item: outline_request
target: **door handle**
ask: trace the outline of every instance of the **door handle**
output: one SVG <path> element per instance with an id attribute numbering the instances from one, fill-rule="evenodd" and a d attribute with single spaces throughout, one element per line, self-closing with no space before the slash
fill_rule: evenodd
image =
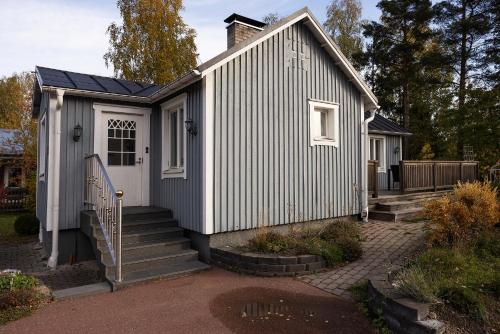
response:
<path id="1" fill-rule="evenodd" d="M 139 157 L 137 161 L 136 160 L 136 164 L 142 164 L 142 160 L 143 162 L 142 157 Z"/>

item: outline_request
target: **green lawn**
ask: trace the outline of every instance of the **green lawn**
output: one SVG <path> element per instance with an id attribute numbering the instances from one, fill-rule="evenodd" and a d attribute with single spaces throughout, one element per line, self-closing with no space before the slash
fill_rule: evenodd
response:
<path id="1" fill-rule="evenodd" d="M 16 234 L 14 228 L 14 223 L 17 217 L 24 213 L 15 212 L 17 213 L 0 213 L 0 243 L 16 243 L 25 241 L 33 239 L 33 236 L 25 237 L 21 237 Z"/>

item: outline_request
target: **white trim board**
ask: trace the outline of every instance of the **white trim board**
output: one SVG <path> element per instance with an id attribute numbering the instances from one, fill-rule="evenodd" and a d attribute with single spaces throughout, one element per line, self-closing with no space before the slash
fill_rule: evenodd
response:
<path id="1" fill-rule="evenodd" d="M 203 89 L 204 93 L 203 97 L 202 120 L 202 139 L 203 143 L 202 156 L 203 171 L 202 178 L 202 212 L 203 226 L 202 228 L 203 234 L 214 234 L 214 200 L 213 196 L 214 192 L 214 102 L 214 74 L 213 72 L 206 75 L 203 79 Z"/>
<path id="2" fill-rule="evenodd" d="M 187 131 L 185 127 L 185 121 L 187 118 L 187 93 L 183 93 L 161 104 L 161 136 L 162 140 L 161 157 L 161 179 L 170 178 L 180 178 L 187 179 L 187 167 L 188 163 L 187 148 Z M 181 104 L 183 108 L 183 117 L 184 117 L 182 126 L 183 132 L 183 144 L 184 164 L 182 170 L 178 171 L 169 169 L 166 165 L 166 161 L 165 160 L 170 153 L 170 148 L 165 144 L 169 141 L 166 135 L 166 115 L 172 108 L 180 106 Z"/>
<path id="3" fill-rule="evenodd" d="M 102 119 L 102 113 L 108 113 L 129 114 L 143 116 L 144 118 L 143 141 L 143 146 L 149 148 L 149 153 L 145 153 L 142 164 L 143 174 L 142 187 L 143 185 L 142 205 L 147 207 L 150 203 L 150 157 L 152 153 L 150 145 L 150 124 L 151 108 L 147 108 L 130 106 L 115 105 L 111 104 L 93 103 L 94 115 L 94 143 L 93 152 L 97 153 L 101 152 L 103 138 L 102 137 L 102 126 L 104 126 Z M 101 157 L 102 160 L 105 157 Z"/>

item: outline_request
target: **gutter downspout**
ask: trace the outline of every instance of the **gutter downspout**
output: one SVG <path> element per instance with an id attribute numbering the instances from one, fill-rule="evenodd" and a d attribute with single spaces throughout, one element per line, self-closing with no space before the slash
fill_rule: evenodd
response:
<path id="1" fill-rule="evenodd" d="M 51 198 L 51 205 L 48 209 L 52 230 L 52 248 L 51 255 L 47 262 L 48 267 L 55 269 L 57 265 L 58 257 L 59 217 L 59 212 L 60 168 L 60 156 L 61 134 L 61 113 L 63 102 L 64 90 L 60 89 L 56 89 L 56 100 L 55 107 L 51 116 L 55 119 L 51 126 L 54 126 L 54 141 L 52 147 L 48 150 L 52 149 L 53 153 L 48 155 L 53 159 L 53 171 L 51 174 L 52 180 L 48 180 L 52 185 L 52 191 L 48 193 Z"/>
<path id="2" fill-rule="evenodd" d="M 378 107 L 370 110 L 370 117 L 364 120 L 362 124 L 361 135 L 361 149 L 362 155 L 361 164 L 362 162 L 361 171 L 361 182 L 362 180 L 361 193 L 362 200 L 361 207 L 362 207 L 361 216 L 363 222 L 368 222 L 368 164 L 368 158 L 369 154 L 368 149 L 368 142 L 369 138 L 368 133 L 368 124 L 374 119 L 376 111 Z M 364 111 L 363 116 L 364 118 Z"/>

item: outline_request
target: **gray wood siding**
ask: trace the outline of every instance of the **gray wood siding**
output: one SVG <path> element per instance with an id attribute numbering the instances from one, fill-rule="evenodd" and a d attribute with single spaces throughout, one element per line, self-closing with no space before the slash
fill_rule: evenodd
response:
<path id="1" fill-rule="evenodd" d="M 61 164 L 60 168 L 59 221 L 59 227 L 61 230 L 74 228 L 79 228 L 80 211 L 83 210 L 84 192 L 84 179 L 85 175 L 84 160 L 85 156 L 93 153 L 94 133 L 94 118 L 93 103 L 92 99 L 70 96 L 64 96 L 63 106 L 61 112 L 61 143 L 60 160 Z M 78 143 L 73 140 L 73 129 L 78 123 L 83 127 L 82 137 Z"/>
<path id="2" fill-rule="evenodd" d="M 391 165 L 399 165 L 400 157 L 400 153 L 394 153 L 394 149 L 399 146 L 401 151 L 402 148 L 400 146 L 400 136 L 395 136 L 385 135 L 386 157 L 386 164 L 385 168 L 386 170 L 384 173 L 380 172 L 378 174 L 379 189 L 384 190 L 388 189 L 388 175 L 390 174 L 389 170 Z M 396 183 L 395 186 L 399 188 L 399 183 Z M 392 188 L 392 174 L 391 177 L 391 190 Z"/>
<path id="3" fill-rule="evenodd" d="M 172 210 L 175 218 L 179 219 L 179 226 L 191 230 L 202 232 L 202 219 L 201 215 L 202 205 L 202 130 L 201 126 L 202 122 L 201 115 L 203 99 L 201 82 L 197 82 L 179 93 L 187 93 L 186 117 L 192 119 L 198 128 L 198 132 L 197 136 L 193 136 L 188 133 L 186 146 L 187 152 L 186 162 L 187 166 L 187 179 L 181 178 L 173 178 L 161 179 L 162 129 L 162 120 L 160 104 L 168 100 L 163 101 L 154 107 L 151 118 L 151 141 L 150 145 L 151 163 L 150 188 L 152 205 L 168 208 Z"/>
<path id="4" fill-rule="evenodd" d="M 272 37 L 215 70 L 214 89 L 214 121 L 215 125 L 214 146 L 214 233 L 343 216 L 359 213 L 358 191 L 360 180 L 360 93 L 335 64 L 306 27 L 298 23 Z M 309 98 L 339 103 L 340 143 L 338 148 L 327 146 L 310 146 L 309 114 L 308 103 Z M 304 66 L 298 67 L 294 53 L 305 55 Z"/>
<path id="5" fill-rule="evenodd" d="M 40 112 L 38 116 L 38 122 L 42 119 L 43 115 L 46 115 L 45 153 L 45 169 L 43 172 L 45 176 L 45 180 L 40 180 L 38 179 L 36 187 L 36 215 L 41 222 L 42 226 L 46 228 L 47 224 L 46 220 L 47 216 L 47 185 L 48 177 L 47 179 L 48 167 L 49 143 L 48 139 L 49 133 L 49 121 L 50 113 L 48 113 L 49 107 L 49 93 L 43 93 L 40 105 Z M 37 153 L 37 167 L 40 160 L 40 150 Z M 38 136 L 42 135 L 38 130 Z M 40 138 L 38 138 L 38 143 L 40 143 Z M 39 124 L 38 129 L 39 131 Z M 38 174 L 38 167 L 37 172 Z"/>

